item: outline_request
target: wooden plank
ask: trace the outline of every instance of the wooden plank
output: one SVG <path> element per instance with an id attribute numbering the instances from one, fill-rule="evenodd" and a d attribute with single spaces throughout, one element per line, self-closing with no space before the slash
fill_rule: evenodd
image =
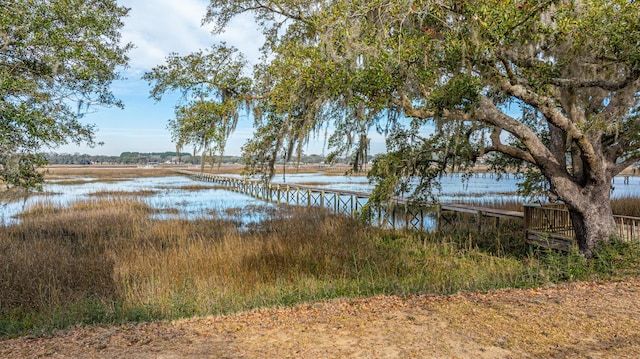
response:
<path id="1" fill-rule="evenodd" d="M 425 207 L 437 212 L 436 220 L 438 227 L 442 224 L 441 211 L 448 211 L 474 214 L 479 216 L 525 220 L 525 237 L 527 241 L 549 247 L 566 250 L 570 250 L 575 242 L 573 230 L 568 212 L 562 204 L 556 205 L 525 205 L 524 212 L 452 203 L 442 203 L 438 204 L 428 203 L 418 204 L 406 198 L 395 197 L 386 209 L 378 209 L 378 221 L 396 227 L 396 209 L 404 207 L 405 211 L 420 209 L 420 214 Z M 317 193 L 320 197 L 320 206 L 332 207 L 335 213 L 355 213 L 358 209 L 358 199 L 368 199 L 370 194 L 365 192 L 338 190 L 301 185 L 296 185 L 272 182 L 268 190 L 273 191 L 273 185 L 276 185 L 277 196 L 276 203 L 299 203 L 300 191 L 307 194 L 307 205 L 311 205 L 312 193 Z M 181 170 L 176 170 L 177 173 L 219 183 L 226 186 L 231 190 L 247 194 L 256 197 L 264 197 L 264 191 L 267 190 L 265 182 L 233 176 L 228 177 Z M 613 216 L 619 227 L 619 235 L 626 240 L 637 240 L 640 224 L 640 218 L 620 216 Z M 351 208 L 349 212 L 346 200 L 342 200 L 341 196 L 349 197 Z M 409 218 L 405 217 L 405 226 L 409 227 Z M 422 214 L 422 218 L 416 220 L 425 220 Z M 391 223 L 387 223 L 390 217 Z M 268 199 L 273 200 L 270 195 Z"/>
<path id="2" fill-rule="evenodd" d="M 476 214 L 476 213 L 480 213 L 484 216 L 493 217 L 509 218 L 520 219 L 524 219 L 524 212 L 505 210 L 493 208 L 485 207 L 471 206 L 459 204 L 446 203 L 442 203 L 440 207 L 444 210 Z"/>
<path id="3" fill-rule="evenodd" d="M 528 231 L 526 238 L 527 242 L 545 247 L 546 248 L 557 249 L 565 251 L 570 251 L 575 245 L 575 241 L 572 237 L 560 236 L 551 236 L 547 233 L 541 232 Z"/>

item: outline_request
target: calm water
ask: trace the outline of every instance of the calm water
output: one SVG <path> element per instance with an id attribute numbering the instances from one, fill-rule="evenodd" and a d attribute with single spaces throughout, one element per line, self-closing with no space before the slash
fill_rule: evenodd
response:
<path id="1" fill-rule="evenodd" d="M 154 209 L 161 210 L 178 209 L 178 214 L 157 213 L 156 218 L 211 218 L 212 212 L 224 216 L 234 216 L 232 209 L 252 206 L 252 211 L 244 211 L 243 218 L 237 218 L 245 223 L 261 220 L 261 210 L 272 205 L 245 195 L 217 188 L 211 188 L 194 191 L 180 188 L 189 185 L 208 185 L 207 183 L 194 181 L 186 177 L 172 176 L 173 177 L 143 178 L 112 182 L 85 183 L 74 185 L 64 185 L 54 182 L 44 185 L 44 194 L 34 195 L 24 201 L 0 204 L 0 223 L 9 224 L 17 222 L 16 215 L 36 203 L 45 202 L 63 206 L 78 201 L 88 199 L 91 193 L 106 191 L 123 191 L 134 192 L 144 190 L 154 190 L 154 195 L 140 197 L 141 199 Z M 517 180 L 512 176 L 498 181 L 494 178 L 487 177 L 475 177 L 465 181 L 458 175 L 442 177 L 442 191 L 439 197 L 442 202 L 454 200 L 523 200 L 515 195 Z M 284 180 L 281 175 L 274 178 L 273 183 L 303 184 L 330 189 L 369 192 L 372 188 L 365 177 L 349 176 L 327 176 L 320 174 L 287 174 Z M 623 178 L 619 177 L 614 180 L 613 197 L 640 196 L 640 177 L 631 177 L 629 184 L 623 184 Z M 93 178 L 82 178 L 89 181 Z"/>

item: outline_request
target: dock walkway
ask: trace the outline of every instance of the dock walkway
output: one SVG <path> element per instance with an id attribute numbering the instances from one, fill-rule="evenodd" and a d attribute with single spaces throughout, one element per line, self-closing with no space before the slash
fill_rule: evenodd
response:
<path id="1" fill-rule="evenodd" d="M 561 206 L 553 205 L 546 206 L 534 205 L 524 205 L 524 212 L 453 203 L 425 204 L 417 204 L 405 198 L 394 198 L 391 202 L 371 213 L 371 222 L 383 228 L 421 230 L 439 228 L 443 225 L 442 214 L 448 212 L 466 213 L 475 215 L 478 219 L 485 217 L 494 217 L 496 226 L 500 219 L 524 220 L 524 234 L 527 241 L 547 247 L 568 250 L 575 245 L 575 234 L 570 222 L 568 210 Z M 360 215 L 369 198 L 370 193 L 344 190 L 339 190 L 294 184 L 267 182 L 238 177 L 223 176 L 205 173 L 179 170 L 175 172 L 200 180 L 218 184 L 236 192 L 242 193 L 268 202 L 301 206 L 316 206 L 328 209 L 337 214 L 355 217 Z M 640 241 L 640 217 L 614 216 L 618 227 L 618 237 L 627 241 Z"/>

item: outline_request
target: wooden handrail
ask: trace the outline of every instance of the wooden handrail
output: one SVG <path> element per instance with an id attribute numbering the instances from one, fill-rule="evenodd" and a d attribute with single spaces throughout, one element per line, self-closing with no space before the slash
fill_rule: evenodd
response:
<path id="1" fill-rule="evenodd" d="M 575 234 L 569 212 L 563 204 L 526 204 L 523 212 L 452 203 L 441 203 L 437 205 L 430 203 L 415 203 L 406 198 L 396 197 L 384 210 L 378 209 L 372 219 L 385 226 L 389 225 L 393 228 L 399 224 L 416 229 L 425 229 L 425 213 L 437 211 L 439 220 L 441 211 L 451 211 L 475 214 L 479 216 L 517 219 L 524 220 L 525 236 L 529 241 L 556 248 L 568 249 L 575 245 Z M 339 190 L 287 183 L 268 182 L 237 177 L 231 177 L 179 170 L 178 173 L 227 186 L 232 190 L 250 195 L 267 201 L 288 204 L 326 207 L 339 214 L 356 216 L 360 209 L 358 200 L 369 198 L 370 194 L 358 191 Z M 618 227 L 617 235 L 623 240 L 640 240 L 640 218 L 636 217 L 615 215 L 614 219 Z"/>

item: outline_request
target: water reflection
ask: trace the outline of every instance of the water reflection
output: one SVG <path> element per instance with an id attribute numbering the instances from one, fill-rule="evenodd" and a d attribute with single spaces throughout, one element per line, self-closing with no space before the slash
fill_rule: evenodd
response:
<path id="1" fill-rule="evenodd" d="M 157 211 L 152 217 L 160 219 L 179 218 L 191 219 L 195 218 L 232 217 L 237 216 L 235 212 L 229 210 L 235 208 L 242 208 L 255 205 L 256 213 L 260 212 L 258 208 L 272 205 L 250 197 L 213 186 L 204 186 L 196 190 L 182 188 L 195 184 L 191 179 L 179 176 L 153 178 L 139 178 L 113 182 L 91 182 L 69 185 L 64 185 L 59 182 L 45 184 L 44 189 L 44 194 L 36 194 L 23 201 L 2 204 L 2 223 L 7 224 L 17 223 L 16 215 L 37 203 L 50 203 L 57 206 L 66 206 L 72 203 L 88 199 L 96 192 L 129 192 L 133 194 L 139 191 L 155 191 L 150 195 L 136 197 Z M 260 219 L 255 213 L 245 217 L 243 222 Z"/>
<path id="2" fill-rule="evenodd" d="M 236 220 L 245 224 L 261 220 L 266 210 L 273 205 L 254 198 L 181 176 L 140 178 L 106 182 L 98 182 L 93 178 L 73 178 L 75 184 L 64 184 L 60 181 L 47 183 L 44 187 L 44 194 L 37 194 L 20 201 L 0 204 L 1 214 L 0 223 L 8 224 L 17 223 L 16 215 L 37 203 L 45 202 L 60 206 L 65 206 L 78 201 L 85 200 L 97 192 L 123 192 L 154 191 L 138 198 L 159 212 L 152 216 L 157 219 L 180 218 L 191 219 L 221 217 Z M 480 198 L 487 201 L 502 200 L 524 200 L 515 194 L 518 180 L 512 176 L 499 180 L 486 176 L 473 177 L 467 180 L 458 175 L 442 177 L 442 188 L 439 198 L 441 202 L 460 201 L 476 201 Z M 370 192 L 373 187 L 364 176 L 327 176 L 319 173 L 287 174 L 285 183 L 278 176 L 274 178 L 274 183 L 287 184 L 299 184 L 328 189 L 363 192 Z M 617 177 L 613 183 L 612 197 L 638 196 L 640 192 L 640 177 L 631 177 L 627 185 L 622 177 Z M 202 189 L 188 189 L 198 183 Z M 239 208 L 246 209 L 239 212 Z"/>

